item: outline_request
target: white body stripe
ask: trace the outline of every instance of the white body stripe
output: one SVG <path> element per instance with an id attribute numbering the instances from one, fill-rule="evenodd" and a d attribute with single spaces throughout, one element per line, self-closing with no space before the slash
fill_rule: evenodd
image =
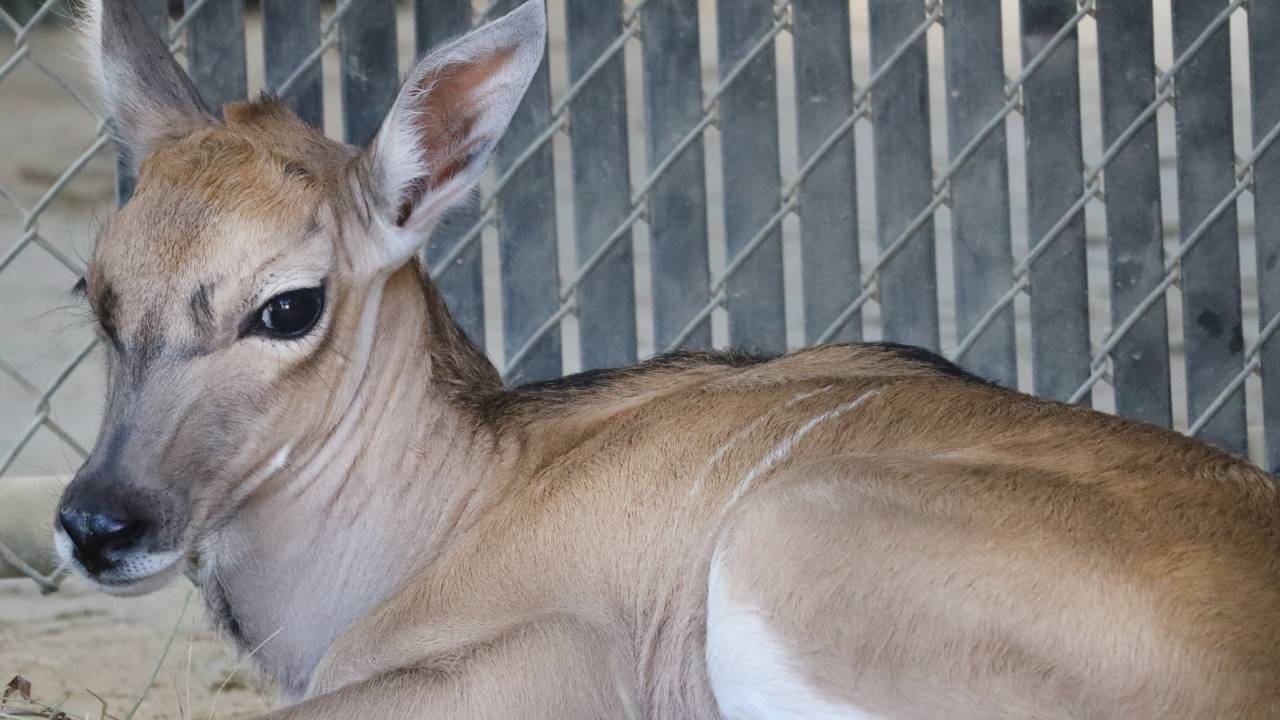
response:
<path id="1" fill-rule="evenodd" d="M 796 444 L 819 425 L 855 409 L 868 399 L 878 394 L 878 390 L 870 390 L 853 400 L 814 416 L 791 435 L 780 442 L 753 467 L 746 474 L 729 500 L 730 505 L 737 501 L 747 490 L 755 479 L 772 468 L 787 457 L 793 450 Z"/>
<path id="2" fill-rule="evenodd" d="M 708 589 L 706 659 L 708 677 L 722 717 L 728 720 L 757 720 L 791 718 L 804 718 L 808 720 L 888 720 L 850 705 L 838 703 L 822 697 L 805 682 L 795 660 L 768 626 L 764 614 L 746 604 L 735 602 L 730 596 L 721 554 L 717 550 L 711 566 Z"/>
<path id="3" fill-rule="evenodd" d="M 694 482 L 691 493 L 695 495 L 700 492 L 710 472 L 718 462 L 744 438 L 757 429 L 781 410 L 789 408 L 806 399 L 829 391 L 833 385 L 826 385 L 815 389 L 797 394 L 781 406 L 770 410 L 760 415 L 731 435 L 728 440 L 713 453 Z"/>

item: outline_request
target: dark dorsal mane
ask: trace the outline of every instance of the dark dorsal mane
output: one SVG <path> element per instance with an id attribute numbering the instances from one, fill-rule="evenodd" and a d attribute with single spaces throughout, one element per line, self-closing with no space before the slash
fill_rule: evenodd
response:
<path id="1" fill-rule="evenodd" d="M 558 378 L 528 383 L 489 393 L 479 393 L 469 398 L 468 402 L 482 421 L 500 422 L 513 417 L 541 417 L 569 403 L 591 399 L 634 380 L 649 376 L 679 374 L 701 368 L 743 368 L 768 362 L 772 357 L 739 350 L 718 351 L 678 350 L 663 354 L 630 366 L 594 369 Z"/>

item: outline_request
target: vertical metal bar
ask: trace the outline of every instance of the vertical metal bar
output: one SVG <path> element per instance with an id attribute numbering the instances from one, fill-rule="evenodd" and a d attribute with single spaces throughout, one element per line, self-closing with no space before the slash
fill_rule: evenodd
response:
<path id="1" fill-rule="evenodd" d="M 1237 218 L 1234 206 L 1212 223 L 1198 244 L 1187 253 L 1181 263 L 1189 418 L 1193 424 L 1242 366 L 1243 347 Z M 1176 111 L 1180 232 L 1185 240 L 1235 186 L 1229 31 L 1224 23 L 1177 75 Z M 1205 426 L 1200 436 L 1243 456 L 1247 451 L 1246 422 L 1243 396 L 1237 392 Z M 1217 3 L 1207 3 L 1202 0 L 1172 0 L 1175 57 L 1184 52 L 1220 11 Z"/>
<path id="2" fill-rule="evenodd" d="M 552 144 L 547 142 L 529 156 L 502 192 L 497 205 L 497 218 L 503 294 L 504 346 L 508 357 L 518 351 L 539 327 L 558 310 L 558 262 Z M 495 164 L 499 173 L 505 173 L 549 125 L 551 103 L 548 65 L 546 55 L 495 154 Z M 508 369 L 508 377 L 514 380 L 534 381 L 558 377 L 562 372 L 560 332 L 554 329 L 538 340 L 517 366 Z M 520 0 L 498 0 L 498 13 L 506 12 L 518 5 Z"/>
<path id="3" fill-rule="evenodd" d="M 132 196 L 136 181 L 132 169 L 132 160 L 126 147 L 117 146 L 116 171 L 116 183 L 117 205 L 123 205 Z M 135 0 L 137 7 L 145 17 L 151 29 L 159 35 L 167 45 L 169 36 L 168 0 Z"/>
<path id="4" fill-rule="evenodd" d="M 373 138 L 394 101 L 399 89 L 396 42 L 396 21 L 394 0 L 358 0 L 341 21 L 340 42 L 341 85 L 345 128 L 344 135 L 346 142 L 356 145 L 365 145 Z"/>
<path id="5" fill-rule="evenodd" d="M 1026 140 L 1026 163 L 1029 242 L 1036 245 L 1053 228 L 1083 193 L 1083 167 L 1080 116 L 1077 34 L 1073 32 L 1056 47 L 1023 87 Z M 1059 400 L 1068 399 L 1090 374 L 1090 359 L 1085 221 L 1082 212 L 1076 214 L 1031 267 L 1029 273 L 1031 293 L 1033 384 L 1036 394 Z M 1022 0 L 1023 59 L 1034 58 L 1076 13 L 1076 0 Z"/>
<path id="6" fill-rule="evenodd" d="M 1275 270 L 1280 261 L 1280 144 L 1274 144 L 1257 162 L 1254 169 L 1254 189 L 1258 287 L 1261 323 L 1264 327 L 1280 310 L 1280 283 L 1274 282 Z M 1280 4 L 1273 2 L 1251 4 L 1248 12 L 1253 96 L 1253 123 L 1255 144 L 1280 121 L 1280 82 L 1276 82 L 1274 74 L 1280 66 L 1280 11 Z M 1264 382 L 1262 394 L 1265 447 L 1265 468 L 1272 473 L 1280 472 L 1280 342 L 1273 337 L 1261 352 L 1261 369 Z"/>
<path id="7" fill-rule="evenodd" d="M 273 93 L 291 76 L 320 42 L 320 0 L 262 0 L 263 41 L 266 85 Z M 280 100 L 311 126 L 323 129 L 323 83 L 321 62 L 317 61 L 297 78 L 284 93 L 280 93 Z"/>
<path id="8" fill-rule="evenodd" d="M 630 193 L 625 74 L 623 53 L 616 53 L 581 90 L 572 107 L 570 129 L 575 205 L 575 239 L 579 263 L 593 256 L 630 212 Z M 618 240 L 581 283 L 577 291 L 582 364 L 584 369 L 623 365 L 636 360 L 636 329 L 632 242 L 630 232 Z M 569 82 L 576 83 L 622 32 L 623 0 L 566 0 Z"/>
<path id="9" fill-rule="evenodd" d="M 1162 222 L 1156 121 L 1154 117 L 1130 139 L 1105 170 L 1107 234 L 1110 270 L 1112 324 L 1122 323 L 1163 278 Z M 1100 2 L 1097 13 L 1104 146 L 1110 147 L 1154 99 L 1155 85 L 1152 3 Z M 1164 297 L 1154 304 L 1117 345 L 1111 356 L 1118 414 L 1169 427 L 1172 423 L 1168 329 Z"/>
<path id="10" fill-rule="evenodd" d="M 859 293 L 860 268 L 858 252 L 854 139 L 851 130 L 828 150 L 799 188 L 799 201 L 806 340 L 814 342 Z M 853 113 L 849 8 L 849 0 L 813 0 L 793 6 L 793 37 L 800 164 L 805 164 L 822 143 Z M 862 338 L 861 313 L 854 315 L 832 338 L 837 341 L 853 341 Z"/>
<path id="11" fill-rule="evenodd" d="M 187 71 L 209 109 L 220 115 L 223 104 L 247 98 L 247 72 L 244 31 L 244 0 L 210 0 L 196 10 L 196 14 L 187 27 Z M 190 10 L 199 0 L 185 0 L 184 7 Z"/>
<path id="12" fill-rule="evenodd" d="M 951 181 L 951 207 L 953 271 L 956 299 L 957 337 L 966 337 L 1008 289 L 1012 274 L 1011 236 L 1005 127 L 1003 123 L 983 140 L 967 161 L 954 174 Z M 949 148 L 953 160 L 1005 105 L 1001 4 L 984 0 L 952 0 L 944 5 Z M 964 364 L 984 378 L 1008 387 L 1017 387 L 1017 374 L 1014 309 L 1009 305 L 990 324 L 964 357 Z"/>
<path id="13" fill-rule="evenodd" d="M 932 167 L 928 104 L 928 76 L 926 42 L 922 35 L 885 74 L 873 97 L 876 200 L 880 248 L 885 250 L 908 226 L 932 200 Z M 937 350 L 939 337 L 933 218 L 929 219 L 881 272 L 879 286 L 884 338 Z M 877 73 L 924 20 L 924 3 L 917 0 L 870 0 L 871 62 Z"/>
<path id="14" fill-rule="evenodd" d="M 476 239 L 447 267 L 439 269 L 435 282 L 447 301 L 451 314 L 473 343 L 483 348 L 485 343 L 482 252 L 480 240 Z M 471 26 L 471 0 L 415 0 L 415 35 L 417 56 L 422 57 L 432 49 L 466 32 Z M 426 248 L 427 267 L 432 268 L 464 237 L 480 218 L 478 197 L 471 197 L 462 205 L 449 212 L 432 232 Z"/>
<path id="15" fill-rule="evenodd" d="M 414 0 L 415 43 L 417 57 L 422 58 L 432 49 L 460 36 L 471 29 L 471 19 L 472 3 L 468 0 Z"/>
<path id="16" fill-rule="evenodd" d="M 703 140 L 699 135 L 672 161 L 663 175 L 654 181 L 647 200 L 652 274 L 655 347 L 667 348 L 685 325 L 710 300 L 704 156 Z M 652 0 L 642 9 L 644 84 L 647 154 L 651 170 L 675 150 L 679 141 L 701 120 L 701 88 L 699 74 L 688 69 L 701 67 L 699 48 L 699 13 L 691 11 L 686 0 Z M 685 347 L 709 348 L 712 343 L 710 320 L 704 321 L 686 340 Z"/>
<path id="17" fill-rule="evenodd" d="M 724 213 L 727 250 L 731 262 L 767 222 L 779 206 L 780 183 L 775 55 L 771 44 L 753 58 L 720 99 L 720 125 L 723 154 Z M 783 352 L 786 347 L 781 231 L 776 228 L 726 282 L 730 342 L 767 352 Z M 719 0 L 718 7 L 719 64 L 722 77 L 738 65 L 774 24 L 772 0 Z"/>

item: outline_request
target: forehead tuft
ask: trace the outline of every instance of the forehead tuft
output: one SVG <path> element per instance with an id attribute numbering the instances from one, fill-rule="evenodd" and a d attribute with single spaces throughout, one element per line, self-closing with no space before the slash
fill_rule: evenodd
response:
<path id="1" fill-rule="evenodd" d="M 179 192 L 217 208 L 249 212 L 255 209 L 270 211 L 273 205 L 297 202 L 299 192 L 334 190 L 355 156 L 352 149 L 329 140 L 302 122 L 289 110 L 271 97 L 254 101 L 229 104 L 224 109 L 226 123 L 201 129 L 159 148 L 142 163 L 138 192 Z"/>
<path id="2" fill-rule="evenodd" d="M 157 296 L 182 288 L 183 295 L 209 279 L 241 279 L 265 263 L 292 255 L 317 221 L 317 211 L 326 203 L 342 203 L 343 179 L 358 151 L 327 139 L 271 99 L 225 107 L 226 123 L 200 129 L 157 148 L 143 163 L 135 196 L 108 221 L 95 250 L 90 275 L 125 290 L 126 300 L 137 295 Z"/>

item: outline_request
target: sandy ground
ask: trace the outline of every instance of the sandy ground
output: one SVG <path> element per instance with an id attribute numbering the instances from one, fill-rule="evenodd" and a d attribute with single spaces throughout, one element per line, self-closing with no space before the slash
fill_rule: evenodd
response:
<path id="1" fill-rule="evenodd" d="M 33 584 L 24 580 L 0 580 L 0 685 L 17 673 L 31 681 L 35 698 L 52 705 L 69 696 L 65 709 L 98 714 L 102 706 L 89 691 L 104 699 L 111 714 L 122 718 L 135 702 L 162 656 L 171 633 L 174 640 L 135 718 L 153 720 L 193 718 L 248 718 L 271 708 L 266 694 L 258 692 L 250 663 L 237 667 L 240 663 L 223 642 L 209 632 L 199 596 L 193 592 L 185 614 L 182 607 L 192 587 L 185 581 L 164 591 L 142 598 L 109 598 L 71 580 L 56 594 L 41 596 Z"/>
<path id="2" fill-rule="evenodd" d="M 118 600 L 94 594 L 72 581 L 59 593 L 44 597 L 27 581 L 0 581 L 0 683 L 19 672 L 31 680 L 39 697 L 55 702 L 69 692 L 82 707 L 98 712 L 86 689 L 105 697 L 113 714 L 122 715 L 141 691 L 173 628 L 179 627 L 173 647 L 137 718 L 208 717 L 216 693 L 237 662 L 207 630 L 197 599 L 178 623 L 186 585 L 143 599 Z M 48 30 L 32 37 L 32 56 L 58 80 L 26 61 L 0 82 L 0 185 L 29 208 L 85 150 L 95 136 L 98 119 L 88 108 L 96 106 L 70 50 L 73 46 L 67 34 Z M 0 370 L 0 459 L 31 422 L 35 388 L 45 387 L 91 338 L 83 314 L 66 295 L 76 276 L 45 252 L 24 251 L 0 276 L 0 362 L 9 362 L 34 385 L 27 389 Z M 40 237 L 73 261 L 86 255 L 97 221 L 113 206 L 113 165 L 109 148 L 97 153 L 39 219 Z M 92 444 L 101 408 L 102 386 L 95 360 L 73 372 L 52 402 L 52 416 L 84 447 Z M 74 453 L 50 433 L 40 431 L 17 459 L 7 474 L 68 474 L 79 462 Z M 779 38 L 780 128 L 785 139 L 781 161 L 784 178 L 796 170 L 794 96 L 790 88 L 789 37 Z M 719 138 L 713 130 L 707 139 L 712 271 L 724 266 L 723 231 L 716 204 L 721 195 Z M 241 672 L 226 686 L 217 704 L 218 717 L 250 716 L 268 705 Z M 799 344 L 798 230 L 793 219 L 784 226 L 791 342 Z M 1256 332 L 1256 303 L 1253 286 L 1251 198 L 1240 205 L 1245 278 L 1246 341 Z M 1107 282 L 1101 208 L 1091 204 L 1087 211 L 1091 286 L 1104 288 Z M 636 238 L 639 329 L 642 352 L 653 349 L 648 324 L 647 240 L 642 227 Z M 948 215 L 939 216 L 940 313 L 945 327 L 952 323 Z M 501 319 L 496 312 L 496 242 L 490 235 L 484 238 L 490 347 L 501 337 Z M 557 209 L 562 238 L 561 277 L 572 275 L 572 198 L 565 192 Z M 23 236 L 23 215 L 0 197 L 0 255 Z M 333 136 L 341 132 L 335 61 L 331 53 L 326 62 L 326 125 Z M 1167 193 L 1173 193 L 1172 115 L 1164 111 L 1159 115 Z M 1085 51 L 1083 94 L 1086 118 L 1098 118 L 1096 72 Z M 249 23 L 250 87 L 261 86 L 260 27 L 252 18 Z M 870 130 L 863 122 L 855 131 L 862 179 L 871 176 Z M 703 69 L 705 89 L 717 84 L 711 23 L 704 22 L 707 65 Z M 863 258 L 869 258 L 875 237 L 874 212 L 861 211 Z M 1085 134 L 1086 160 L 1093 164 L 1101 154 L 1096 121 L 1088 121 Z M 568 188 L 567 142 L 556 138 L 557 184 Z M 570 317 L 563 334 L 568 370 L 576 367 L 576 326 Z M 1015 184 L 1012 213 L 1015 234 L 1024 230 L 1025 196 Z M 1109 323 L 1105 294 L 1090 309 L 1100 339 Z M 855 51 L 857 81 L 865 83 L 870 71 L 865 41 Z M 632 146 L 635 184 L 643 180 L 643 142 L 637 134 Z M 552 63 L 553 92 L 560 96 L 568 82 L 562 58 Z M 940 122 L 934 135 L 936 166 L 946 163 L 946 137 Z M 931 71 L 940 72 L 941 38 L 936 29 L 930 36 Z M 1020 347 L 1029 347 L 1026 302 L 1019 301 Z M 0 34 L 0 65 L 12 55 L 12 35 Z M 1017 117 L 1008 126 L 1011 149 L 1023 141 Z M 553 49 L 563 42 L 563 26 L 553 10 Z M 1232 28 L 1236 47 L 1242 47 L 1243 16 L 1237 13 Z M 639 48 L 634 43 L 625 50 L 629 69 L 639 66 Z M 875 307 L 866 318 L 868 339 L 878 338 Z M 1166 231 L 1171 241 L 1177 237 L 1176 218 L 1167 206 Z M 401 18 L 401 48 L 410 47 L 411 23 Z M 717 340 L 726 338 L 726 319 L 720 313 L 714 317 Z M 1158 65 L 1169 66 L 1171 52 L 1166 39 L 1159 49 Z M 1093 42 L 1092 21 L 1086 21 L 1080 38 L 1086 48 Z M 869 182 L 860 187 L 860 208 L 870 209 Z M 1181 386 L 1175 388 L 1175 414 L 1186 413 Z M 1022 171 L 1019 152 L 1012 153 L 1010 171 L 1016 179 Z M 1175 379 L 1181 370 L 1180 340 L 1175 332 Z M 855 15 L 855 36 L 865 37 L 865 16 Z M 1236 153 L 1247 155 L 1247 134 L 1241 132 Z M 1170 303 L 1174 328 L 1181 322 L 1177 301 Z M 1108 398 L 1102 387 L 1094 403 L 1106 410 Z M 955 345 L 954 331 L 944 330 L 943 347 Z M 946 103 L 940 92 L 932 99 L 936 114 Z M 1238 118 L 1247 117 L 1247 103 L 1234 108 Z M 1012 45 L 1006 50 L 1012 68 L 1017 53 Z M 1022 384 L 1028 385 L 1030 367 L 1024 362 Z M 633 102 L 635 126 L 644 120 Z M 401 70 L 409 64 L 408 50 L 402 53 Z M 1249 417 L 1257 437 L 1257 412 Z M 1256 397 L 1255 379 L 1245 390 Z M 712 0 L 698 0 L 707 13 Z"/>

